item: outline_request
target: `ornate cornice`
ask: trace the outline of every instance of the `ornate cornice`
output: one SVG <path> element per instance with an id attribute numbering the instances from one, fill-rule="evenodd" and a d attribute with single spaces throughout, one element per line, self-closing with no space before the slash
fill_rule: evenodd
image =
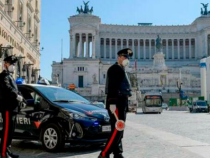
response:
<path id="1" fill-rule="evenodd" d="M 157 36 L 157 34 L 161 34 L 160 35 L 163 40 L 166 39 L 179 39 L 196 38 L 197 33 L 189 33 L 191 34 L 187 33 L 180 34 L 164 33 L 165 34 L 161 33 L 146 34 L 144 33 L 135 34 L 129 33 L 131 34 L 125 33 L 100 33 L 100 38 L 106 38 L 110 39 L 108 38 L 115 39 L 145 39 L 152 40 L 152 39 L 156 40 Z"/>
<path id="2" fill-rule="evenodd" d="M 191 25 L 179 26 L 133 26 L 115 25 L 111 25 L 101 24 L 99 28 L 100 33 L 118 33 L 135 34 L 171 34 L 169 33 L 174 34 L 191 33 L 193 33 L 197 31 L 196 27 Z"/>

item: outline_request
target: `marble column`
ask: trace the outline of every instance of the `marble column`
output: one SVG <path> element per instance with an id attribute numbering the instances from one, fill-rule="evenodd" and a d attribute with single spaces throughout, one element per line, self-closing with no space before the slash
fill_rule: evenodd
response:
<path id="1" fill-rule="evenodd" d="M 104 59 L 106 59 L 106 38 L 104 38 Z"/>
<path id="2" fill-rule="evenodd" d="M 109 58 L 112 59 L 112 38 L 110 38 L 109 41 L 110 48 L 109 53 Z"/>
<path id="3" fill-rule="evenodd" d="M 82 38 L 82 57 L 85 57 L 84 52 L 84 42 Z"/>
<path id="4" fill-rule="evenodd" d="M 134 42 L 135 44 L 135 39 L 132 39 L 132 48 L 133 54 L 132 59 L 135 59 L 136 54 L 135 50 L 135 46 Z"/>
<path id="5" fill-rule="evenodd" d="M 191 44 L 191 37 L 189 40 L 189 59 L 193 58 L 192 57 L 192 53 Z"/>
<path id="6" fill-rule="evenodd" d="M 166 59 L 169 59 L 169 54 L 168 43 L 168 39 L 166 39 Z"/>
<path id="7" fill-rule="evenodd" d="M 121 39 L 121 49 L 123 49 L 123 39 Z"/>
<path id="8" fill-rule="evenodd" d="M 95 51 L 95 35 L 93 33 L 92 38 L 92 57 L 94 60 L 96 56 Z"/>
<path id="9" fill-rule="evenodd" d="M 79 42 L 80 46 L 79 47 L 79 57 L 83 56 L 82 55 L 82 33 L 80 33 Z"/>
<path id="10" fill-rule="evenodd" d="M 184 53 L 184 59 L 186 59 L 186 39 L 183 39 L 183 43 Z"/>
<path id="11" fill-rule="evenodd" d="M 70 43 L 70 48 L 71 46 L 70 53 L 70 58 L 74 58 L 75 56 L 75 52 L 76 54 L 75 49 L 75 45 L 76 47 L 75 40 L 75 34 L 71 34 L 73 35 L 70 35 L 70 40 L 71 38 Z"/>
<path id="12" fill-rule="evenodd" d="M 89 41 L 88 36 L 88 32 L 86 35 L 86 57 L 90 57 L 88 56 L 89 54 L 89 43 L 88 39 Z"/>
<path id="13" fill-rule="evenodd" d="M 197 45 L 197 38 L 194 39 L 194 43 L 195 55 L 195 59 L 197 59 L 197 55 L 198 51 L 197 48 L 198 50 Z"/>
<path id="14" fill-rule="evenodd" d="M 118 48 L 117 47 L 118 43 L 118 39 L 116 37 L 115 42 L 115 59 L 117 59 Z"/>
<path id="15" fill-rule="evenodd" d="M 138 39 L 138 59 L 140 59 L 140 39 Z"/>
<path id="16" fill-rule="evenodd" d="M 156 43 L 155 46 L 155 53 L 157 53 Z M 156 42 L 156 39 L 153 40 Z"/>
<path id="17" fill-rule="evenodd" d="M 88 51 L 89 49 L 88 53 L 88 57 L 92 57 L 90 55 L 90 46 L 91 40 L 89 38 L 88 43 Z M 92 38 L 92 37 L 91 36 L 91 38 Z"/>
<path id="18" fill-rule="evenodd" d="M 79 57 L 79 40 L 80 39 L 76 38 L 76 43 L 75 41 L 76 45 L 75 43 L 76 47 L 75 45 L 76 49 L 75 47 L 76 51 L 76 57 Z"/>
<path id="19" fill-rule="evenodd" d="M 151 46 L 151 39 L 149 39 L 149 59 L 152 59 Z"/>
<path id="20" fill-rule="evenodd" d="M 129 39 L 126 39 L 126 48 L 129 48 Z"/>
<path id="21" fill-rule="evenodd" d="M 174 39 L 172 39 L 172 59 L 174 59 L 175 58 L 174 53 Z"/>
<path id="22" fill-rule="evenodd" d="M 146 59 L 146 41 L 147 40 L 143 39 L 144 47 L 143 45 L 144 55 L 144 59 Z"/>
<path id="23" fill-rule="evenodd" d="M 206 33 L 204 33 L 204 45 L 203 43 L 204 50 L 204 54 L 203 55 L 207 57 L 208 55 L 208 34 Z"/>
<path id="24" fill-rule="evenodd" d="M 177 39 L 178 52 L 178 59 L 180 59 L 180 39 Z"/>

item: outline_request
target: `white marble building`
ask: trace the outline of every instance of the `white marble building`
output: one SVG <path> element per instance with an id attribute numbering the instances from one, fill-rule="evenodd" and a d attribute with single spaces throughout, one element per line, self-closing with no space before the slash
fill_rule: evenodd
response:
<path id="1" fill-rule="evenodd" d="M 131 60 L 129 71 L 134 72 L 135 58 L 137 62 L 137 70 L 138 84 L 141 90 L 146 91 L 157 89 L 169 92 L 174 92 L 177 90 L 176 86 L 177 80 L 181 77 L 183 89 L 188 90 L 186 91 L 200 93 L 200 79 L 199 62 L 202 57 L 210 55 L 210 17 L 209 13 L 203 14 L 188 25 L 166 26 L 154 26 L 151 24 L 140 23 L 137 25 L 132 26 L 126 25 L 110 25 L 102 23 L 100 17 L 91 14 L 88 4 L 86 7 L 86 12 L 81 12 L 77 15 L 70 16 L 69 20 L 70 26 L 69 34 L 70 40 L 70 50 L 69 58 L 64 59 L 61 63 L 54 61 L 52 65 L 52 79 L 53 83 L 56 83 L 55 75 L 59 74 L 59 82 L 64 87 L 68 87 L 69 84 L 74 83 L 81 94 L 87 96 L 103 96 L 107 70 L 117 59 L 117 52 L 121 49 L 129 47 L 133 50 L 134 54 L 133 58 Z M 163 46 L 162 50 L 165 60 L 165 69 L 153 69 L 157 66 L 153 66 L 153 59 L 156 52 L 157 52 L 155 42 L 158 34 L 161 37 Z"/>

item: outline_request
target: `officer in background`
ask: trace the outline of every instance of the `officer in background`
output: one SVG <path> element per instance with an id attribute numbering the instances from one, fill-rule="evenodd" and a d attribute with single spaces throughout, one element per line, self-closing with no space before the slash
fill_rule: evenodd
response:
<path id="1" fill-rule="evenodd" d="M 12 55 L 13 56 L 9 56 L 4 59 L 4 70 L 1 72 L 0 77 L 0 110 L 3 120 L 3 128 L 1 134 L 1 158 L 18 158 L 19 156 L 14 154 L 10 151 L 11 145 L 16 123 L 16 116 L 19 110 L 19 104 L 23 102 L 23 98 L 20 94 L 18 90 L 17 86 L 12 76 L 15 70 L 15 63 L 17 62 L 17 58 L 16 57 Z"/>
<path id="2" fill-rule="evenodd" d="M 126 119 L 126 113 L 128 110 L 128 97 L 132 96 L 131 95 L 131 92 L 130 81 L 125 70 L 125 67 L 129 65 L 129 58 L 132 57 L 133 53 L 131 49 L 127 48 L 123 49 L 118 52 L 118 62 L 117 62 L 109 68 L 107 73 L 106 88 L 105 90 L 107 95 L 106 104 L 106 108 L 108 111 L 110 117 L 111 129 L 111 134 L 107 142 L 105 147 L 100 154 L 98 158 L 109 158 L 110 154 L 112 153 L 114 154 L 114 158 L 123 158 L 123 154 L 122 156 L 123 150 L 122 143 L 121 139 L 123 138 L 123 131 L 117 131 L 115 128 L 116 119 L 113 113 L 111 112 L 110 107 L 113 106 L 117 109 L 116 110 L 119 120 L 121 120 L 125 121 Z"/>

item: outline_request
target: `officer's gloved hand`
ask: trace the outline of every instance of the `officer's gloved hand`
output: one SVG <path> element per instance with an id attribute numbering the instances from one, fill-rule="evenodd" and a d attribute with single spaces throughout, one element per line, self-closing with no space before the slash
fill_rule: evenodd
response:
<path id="1" fill-rule="evenodd" d="M 24 101 L 23 100 L 23 97 L 21 95 L 17 95 L 17 98 L 16 99 L 20 102 Z"/>
<path id="2" fill-rule="evenodd" d="M 27 108 L 26 107 L 26 103 L 22 102 L 20 102 L 19 105 L 21 109 Z"/>
<path id="3" fill-rule="evenodd" d="M 114 104 L 110 104 L 110 111 L 113 113 L 115 113 L 116 107 L 116 105 Z"/>

